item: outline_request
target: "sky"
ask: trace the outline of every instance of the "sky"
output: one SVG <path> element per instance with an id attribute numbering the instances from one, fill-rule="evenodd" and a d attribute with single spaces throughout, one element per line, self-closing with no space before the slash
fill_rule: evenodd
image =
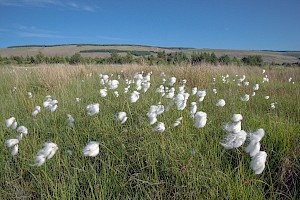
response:
<path id="1" fill-rule="evenodd" d="M 262 50 L 273 50 L 277 51 L 292 50 L 300 50 L 300 0 L 0 0 L 0 48 L 4 48 L 9 46 L 30 45 L 80 44 L 133 44 L 166 47 L 185 47 L 219 49 Z"/>

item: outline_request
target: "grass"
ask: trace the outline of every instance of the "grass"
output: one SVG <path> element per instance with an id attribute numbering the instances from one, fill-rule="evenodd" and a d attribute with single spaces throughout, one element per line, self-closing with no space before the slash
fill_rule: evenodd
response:
<path id="1" fill-rule="evenodd" d="M 85 66 L 43 65 L 36 67 L 19 67 L 7 66 L 0 69 L 1 94 L 0 121 L 2 121 L 0 139 L 2 145 L 0 153 L 0 199 L 18 199 L 23 198 L 50 199 L 266 199 L 299 199 L 300 165 L 299 131 L 300 95 L 300 68 L 264 68 L 271 82 L 262 84 L 262 68 L 255 67 L 217 66 L 219 67 L 205 65 L 197 66 L 151 67 L 130 65 L 116 66 Z M 229 122 L 233 113 L 241 113 L 244 118 L 241 125 L 247 133 L 262 127 L 266 132 L 261 149 L 267 152 L 268 156 L 265 171 L 260 175 L 255 175 L 250 166 L 250 156 L 244 151 L 245 145 L 237 149 L 226 150 L 218 143 L 226 134 L 222 129 L 222 123 Z M 146 114 L 151 106 L 160 102 L 166 106 L 170 100 L 161 97 L 155 90 L 161 83 L 160 73 L 164 71 L 168 78 L 174 75 L 177 79 L 176 92 L 180 80 L 187 79 L 186 91 L 190 92 L 192 87 L 196 86 L 200 89 L 206 89 L 207 95 L 201 104 L 195 96 L 190 96 L 186 110 L 178 111 L 174 107 L 158 116 L 158 121 L 164 122 L 167 128 L 163 133 L 153 132 Z M 126 78 L 132 79 L 134 73 L 142 71 L 146 74 L 152 70 L 151 87 L 147 93 L 141 93 L 139 100 L 133 104 L 128 101 L 128 94 L 123 93 Z M 26 126 L 30 133 L 20 141 L 18 156 L 12 157 L 8 148 L 4 144 L 6 140 L 16 137 L 17 133 L 5 127 L 5 120 L 13 115 L 20 125 Z M 111 79 L 121 75 L 118 91 L 120 96 L 115 98 L 111 89 L 105 99 L 100 97 L 99 73 L 113 75 Z M 36 154 L 47 140 L 56 143 L 59 149 L 53 157 L 40 167 L 32 166 Z M 207 113 L 208 119 L 206 126 L 202 129 L 195 129 L 189 114 L 189 107 L 191 101 L 197 101 L 198 109 Z M 34 106 L 41 105 L 46 95 L 50 95 L 59 102 L 58 108 L 53 114 L 44 110 L 35 117 L 30 116 Z M 100 154 L 94 158 L 83 157 L 82 150 L 87 143 L 94 140 L 100 142 Z M 100 103 L 100 113 L 94 116 L 88 116 L 85 107 L 92 103 Z M 250 83 L 249 87 L 238 87 L 234 81 L 237 73 L 240 77 L 245 74 Z M 255 96 L 250 98 L 249 102 L 241 102 L 240 97 L 247 93 L 251 95 L 254 83 L 259 83 L 260 87 Z M 128 120 L 122 125 L 114 119 L 114 114 L 121 111 L 127 112 Z M 71 114 L 75 120 L 75 128 L 67 128 L 67 114 Z M 214 106 L 219 97 L 225 99 L 226 105 L 221 108 Z M 221 80 L 221 75 L 229 74 L 230 83 L 224 84 Z M 172 127 L 173 122 L 181 116 L 184 118 L 178 127 Z M 270 102 L 277 102 L 277 109 L 270 109 Z M 28 91 L 33 93 L 32 100 L 27 97 Z M 211 92 L 214 87 L 219 92 L 215 95 Z M 288 81 L 289 77 L 293 77 L 294 84 Z M 268 101 L 263 98 L 267 95 L 271 96 Z M 76 97 L 81 99 L 80 104 L 75 101 Z M 133 84 L 129 91 L 135 90 Z"/>

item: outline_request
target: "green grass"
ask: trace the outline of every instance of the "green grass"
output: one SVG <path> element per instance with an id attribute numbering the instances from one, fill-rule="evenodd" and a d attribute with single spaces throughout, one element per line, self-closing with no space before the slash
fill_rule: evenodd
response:
<path id="1" fill-rule="evenodd" d="M 0 199 L 28 198 L 33 199 L 185 199 L 299 199 L 300 165 L 299 131 L 300 107 L 300 68 L 269 68 L 265 70 L 271 82 L 262 84 L 262 68 L 200 66 L 154 67 L 129 66 L 43 66 L 28 68 L 14 68 L 9 66 L 0 69 L 0 98 L 1 102 L 0 113 L 0 140 L 1 144 L 0 159 Z M 246 144 L 237 149 L 225 150 L 218 142 L 227 135 L 222 129 L 222 123 L 229 122 L 233 113 L 243 114 L 242 128 L 248 132 L 263 128 L 266 132 L 261 149 L 268 153 L 265 171 L 260 175 L 255 175 L 250 166 L 250 156 L 244 150 Z M 180 112 L 174 107 L 158 116 L 158 121 L 166 123 L 166 130 L 162 133 L 153 132 L 146 114 L 151 106 L 160 102 L 167 107 L 170 100 L 161 97 L 155 90 L 161 83 L 160 74 L 163 70 L 169 79 L 172 75 L 177 76 L 176 91 L 180 80 L 187 79 L 186 91 L 190 92 L 192 87 L 196 86 L 200 89 L 206 89 L 207 95 L 202 103 L 194 96 L 190 96 L 186 109 Z M 123 94 L 126 78 L 132 79 L 134 72 L 153 72 L 150 89 L 145 94 L 141 92 L 140 98 L 134 105 L 128 101 L 129 94 Z M 5 120 L 12 116 L 16 117 L 19 125 L 27 126 L 29 134 L 20 141 L 18 155 L 14 157 L 10 156 L 10 151 L 4 144 L 6 140 L 17 137 L 17 132 L 5 127 Z M 117 99 L 111 90 L 106 98 L 100 97 L 99 73 L 113 75 L 112 79 L 117 79 L 117 74 L 121 75 L 118 91 L 120 95 Z M 48 141 L 56 143 L 59 148 L 56 155 L 40 167 L 31 166 L 39 149 Z M 196 129 L 188 113 L 191 101 L 197 101 L 198 109 L 207 113 L 208 119 L 206 126 L 202 129 Z M 57 110 L 52 114 L 44 109 L 35 117 L 30 116 L 34 106 L 41 105 L 46 95 L 50 95 L 59 102 Z M 94 140 L 100 142 L 100 154 L 94 158 L 83 157 L 82 150 L 87 143 Z M 232 81 L 227 84 L 222 83 L 221 75 L 230 74 L 230 80 L 235 79 L 235 75 L 245 75 L 250 83 L 249 87 L 239 87 Z M 100 113 L 94 116 L 88 116 L 85 107 L 92 103 L 100 103 Z M 251 95 L 254 83 L 259 83 L 260 87 L 255 96 L 250 98 L 249 102 L 241 102 L 240 97 L 247 93 Z M 128 120 L 122 125 L 114 119 L 114 114 L 121 111 L 127 112 Z M 75 120 L 75 128 L 67 128 L 67 114 L 71 114 Z M 226 107 L 219 108 L 214 105 L 220 97 L 226 100 Z M 183 120 L 178 127 L 172 128 L 173 121 L 182 116 Z M 277 102 L 277 109 L 270 109 L 270 102 Z M 34 95 L 32 99 L 26 97 L 30 90 Z M 293 77 L 294 84 L 288 82 L 289 76 Z M 212 88 L 217 88 L 217 96 L 212 93 Z M 81 98 L 80 103 L 76 103 L 75 97 Z M 263 98 L 267 95 L 271 96 L 268 101 Z M 134 90 L 135 85 L 131 85 L 130 91 Z M 217 82 L 211 81 L 214 76 Z"/>

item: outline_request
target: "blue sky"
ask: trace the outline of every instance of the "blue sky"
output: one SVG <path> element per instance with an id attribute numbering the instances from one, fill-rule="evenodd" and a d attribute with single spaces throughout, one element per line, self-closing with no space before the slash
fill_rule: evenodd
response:
<path id="1" fill-rule="evenodd" d="M 267 50 L 300 50 L 300 0 L 151 0 L 98 0 L 0 0 L 0 47 L 19 45 L 37 44 L 44 45 L 78 43 L 109 44 L 135 44 L 173 47 L 185 47 L 223 49 Z"/>

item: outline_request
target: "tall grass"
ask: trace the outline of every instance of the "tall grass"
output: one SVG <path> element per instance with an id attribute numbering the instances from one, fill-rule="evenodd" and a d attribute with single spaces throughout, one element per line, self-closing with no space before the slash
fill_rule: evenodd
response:
<path id="1" fill-rule="evenodd" d="M 42 65 L 35 67 L 8 67 L 0 69 L 0 98 L 1 102 L 0 113 L 0 140 L 1 144 L 0 159 L 0 199 L 30 198 L 43 199 L 49 198 L 58 199 L 256 199 L 271 198 L 299 199 L 300 165 L 299 129 L 300 107 L 300 68 L 264 68 L 271 82 L 262 84 L 262 68 L 257 67 L 217 66 L 181 66 L 167 67 L 155 66 L 151 67 L 130 65 L 116 66 L 86 66 Z M 233 113 L 241 113 L 244 118 L 242 126 L 245 131 L 253 131 L 262 127 L 266 132 L 261 149 L 268 153 L 266 167 L 262 175 L 255 175 L 250 166 L 250 156 L 244 152 L 245 145 L 239 149 L 225 150 L 219 143 L 226 133 L 222 130 L 222 123 L 229 122 Z M 194 96 L 190 96 L 187 108 L 183 111 L 177 111 L 174 107 L 158 116 L 158 121 L 165 122 L 167 129 L 162 133 L 153 132 L 146 115 L 151 105 L 161 102 L 165 106 L 171 101 L 162 97 L 154 91 L 161 83 L 160 74 L 163 70 L 168 77 L 177 76 L 176 90 L 179 80 L 187 79 L 186 91 L 190 92 L 192 87 L 207 90 L 207 95 L 202 103 Z M 128 94 L 123 93 L 126 78 L 132 79 L 134 72 L 142 72 L 146 73 L 152 71 L 151 87 L 147 93 L 142 93 L 137 103 L 131 104 L 128 99 Z M 9 149 L 4 146 L 6 139 L 15 138 L 18 133 L 5 127 L 5 119 L 15 116 L 19 125 L 27 126 L 29 133 L 19 144 L 19 154 L 12 158 Z M 101 98 L 99 94 L 99 73 L 106 74 L 113 74 L 112 78 L 117 79 L 117 74 L 121 75 L 118 91 L 120 95 L 117 99 L 110 89 L 107 97 Z M 56 143 L 59 149 L 55 156 L 40 167 L 32 166 L 36 154 L 46 140 Z M 191 101 L 197 101 L 198 109 L 207 113 L 208 119 L 206 126 L 202 129 L 194 128 L 192 120 L 189 116 L 189 106 Z M 46 95 L 50 95 L 59 101 L 57 112 L 51 113 L 44 110 L 35 117 L 30 116 L 34 106 L 41 105 Z M 91 140 L 100 141 L 100 154 L 94 158 L 85 158 L 82 153 L 83 147 Z M 260 88 L 256 95 L 247 102 L 242 102 L 239 98 L 246 93 L 251 94 L 254 83 L 260 83 Z M 100 103 L 100 113 L 94 116 L 88 116 L 85 107 L 92 103 Z M 235 85 L 236 74 L 241 76 L 245 74 L 251 85 L 247 87 Z M 128 121 L 122 125 L 114 119 L 114 114 L 121 111 L 127 112 Z M 75 120 L 75 128 L 67 127 L 67 114 L 71 114 Z M 215 104 L 220 97 L 226 100 L 225 108 L 216 107 Z M 229 74 L 231 82 L 224 84 L 221 80 L 221 75 Z M 173 121 L 182 116 L 182 122 L 178 127 L 172 128 Z M 269 107 L 271 102 L 277 102 L 277 108 L 273 110 Z M 27 98 L 27 92 L 33 92 L 33 99 Z M 211 92 L 214 87 L 219 92 L 215 95 Z M 288 81 L 289 77 L 293 77 L 294 84 Z M 75 101 L 76 97 L 81 99 L 80 104 Z M 267 95 L 271 96 L 269 100 L 263 98 Z M 129 91 L 134 90 L 133 84 Z"/>

